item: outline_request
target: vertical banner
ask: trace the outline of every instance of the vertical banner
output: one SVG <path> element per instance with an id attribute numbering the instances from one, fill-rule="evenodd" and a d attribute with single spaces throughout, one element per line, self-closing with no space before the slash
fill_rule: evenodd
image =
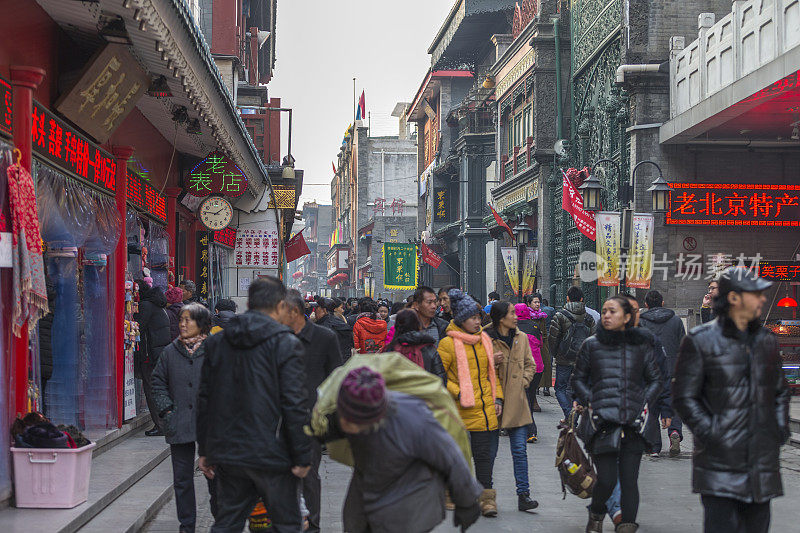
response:
<path id="1" fill-rule="evenodd" d="M 596 243 L 598 286 L 616 287 L 620 285 L 620 239 L 621 235 L 620 222 L 620 212 L 598 212 L 595 217 L 596 225 Z"/>
<path id="2" fill-rule="evenodd" d="M 209 282 L 210 278 L 209 257 L 209 232 L 202 231 L 197 233 L 196 257 L 197 263 L 197 278 L 196 282 L 197 292 L 197 296 L 202 300 L 207 300 L 209 295 Z"/>
<path id="3" fill-rule="evenodd" d="M 390 290 L 404 290 L 416 288 L 418 281 L 418 273 L 417 248 L 415 244 L 399 243 L 384 243 L 383 250 L 384 288 Z"/>
<path id="4" fill-rule="evenodd" d="M 501 247 L 501 252 L 507 274 L 508 275 L 511 287 L 515 295 L 519 296 L 519 269 L 518 271 L 519 264 L 518 251 L 516 247 Z"/>
<path id="5" fill-rule="evenodd" d="M 654 215 L 638 213 L 633 215 L 633 231 L 630 254 L 628 258 L 626 283 L 628 287 L 646 289 L 650 288 L 653 271 L 653 255 L 654 245 L 653 241 L 654 229 Z"/>
<path id="6" fill-rule="evenodd" d="M 537 272 L 536 269 L 538 258 L 538 249 L 526 249 L 525 253 L 523 271 L 523 296 L 533 294 Z"/>

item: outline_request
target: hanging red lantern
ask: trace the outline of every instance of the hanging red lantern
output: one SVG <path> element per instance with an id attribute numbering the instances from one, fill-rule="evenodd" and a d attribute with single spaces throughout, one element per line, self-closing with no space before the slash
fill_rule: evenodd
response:
<path id="1" fill-rule="evenodd" d="M 788 296 L 781 299 L 777 302 L 777 306 L 779 307 L 792 308 L 797 308 L 798 304 L 796 300 Z"/>

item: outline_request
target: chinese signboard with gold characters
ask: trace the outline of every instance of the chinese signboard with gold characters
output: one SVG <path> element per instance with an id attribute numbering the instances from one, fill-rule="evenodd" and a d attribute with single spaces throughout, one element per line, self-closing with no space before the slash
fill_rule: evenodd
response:
<path id="1" fill-rule="evenodd" d="M 384 288 L 391 290 L 399 290 L 414 289 L 417 285 L 418 266 L 417 249 L 416 245 L 405 243 L 384 243 L 383 248 Z"/>
<path id="2" fill-rule="evenodd" d="M 89 134 L 99 143 L 104 143 L 132 110 L 149 85 L 150 79 L 146 72 L 142 70 L 138 62 L 130 53 L 125 45 L 109 43 L 92 58 L 75 85 L 55 103 L 55 108 L 77 126 Z"/>

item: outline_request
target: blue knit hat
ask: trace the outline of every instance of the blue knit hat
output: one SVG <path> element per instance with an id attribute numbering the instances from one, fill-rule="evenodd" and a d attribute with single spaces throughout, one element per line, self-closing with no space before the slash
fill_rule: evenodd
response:
<path id="1" fill-rule="evenodd" d="M 450 300 L 451 311 L 455 324 L 460 326 L 467 319 L 476 314 L 480 314 L 481 308 L 479 304 L 469 295 L 458 289 L 451 289 L 448 293 Z"/>

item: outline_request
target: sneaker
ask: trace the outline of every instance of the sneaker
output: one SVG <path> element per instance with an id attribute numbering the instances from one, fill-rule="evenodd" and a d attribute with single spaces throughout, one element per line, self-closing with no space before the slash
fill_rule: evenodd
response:
<path id="1" fill-rule="evenodd" d="M 551 396 L 549 388 L 544 388 L 544 390 L 543 395 L 548 397 Z"/>
<path id="2" fill-rule="evenodd" d="M 648 455 L 653 458 L 658 458 L 660 455 L 660 453 L 658 452 L 653 452 Z"/>
<path id="3" fill-rule="evenodd" d="M 621 510 L 619 510 L 612 516 L 612 521 L 615 526 L 621 523 L 622 519 Z"/>
<path id="4" fill-rule="evenodd" d="M 532 435 L 527 438 L 527 443 L 535 443 L 539 440 L 538 439 L 536 435 Z"/>
<path id="5" fill-rule="evenodd" d="M 677 457 L 680 453 L 681 450 L 680 445 L 681 440 L 680 436 L 677 431 L 672 431 L 669 436 L 670 442 L 669 457 Z"/>

